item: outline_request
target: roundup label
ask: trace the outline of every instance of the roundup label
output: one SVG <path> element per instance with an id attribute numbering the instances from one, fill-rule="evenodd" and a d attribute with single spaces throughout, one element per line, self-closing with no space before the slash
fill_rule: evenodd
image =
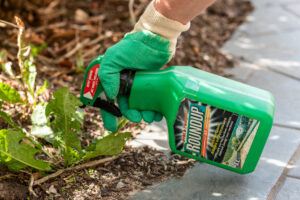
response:
<path id="1" fill-rule="evenodd" d="M 259 121 L 221 109 L 185 98 L 181 103 L 176 118 L 174 125 L 175 141 L 177 150 L 210 160 L 229 166 L 240 169 L 241 170 L 246 159 L 259 125 Z"/>
<path id="2" fill-rule="evenodd" d="M 205 157 L 206 153 L 205 149 L 207 145 L 207 140 L 208 130 L 209 120 L 210 108 L 202 106 L 200 106 L 196 104 L 191 104 L 189 114 L 188 130 L 187 135 L 187 141 L 184 148 L 186 152 L 187 151 L 197 154 L 201 154 L 202 157 Z"/>
<path id="3" fill-rule="evenodd" d="M 85 98 L 92 99 L 94 98 L 97 87 L 99 80 L 98 73 L 100 66 L 101 65 L 96 65 L 92 67 L 89 72 L 87 78 L 84 90 L 83 95 Z"/>

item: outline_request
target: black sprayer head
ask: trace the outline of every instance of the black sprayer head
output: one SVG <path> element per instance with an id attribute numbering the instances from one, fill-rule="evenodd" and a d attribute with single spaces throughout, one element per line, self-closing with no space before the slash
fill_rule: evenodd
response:
<path id="1" fill-rule="evenodd" d="M 120 85 L 119 94 L 121 94 L 127 97 L 129 97 L 131 90 L 132 86 L 136 71 L 128 70 L 123 70 L 122 72 L 121 70 L 120 77 Z"/>

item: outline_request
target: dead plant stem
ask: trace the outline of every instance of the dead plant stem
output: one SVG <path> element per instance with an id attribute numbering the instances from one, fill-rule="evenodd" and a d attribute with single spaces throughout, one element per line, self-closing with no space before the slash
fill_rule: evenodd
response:
<path id="1" fill-rule="evenodd" d="M 98 160 L 96 160 L 81 164 L 74 167 L 58 170 L 58 171 L 45 177 L 38 180 L 34 181 L 33 185 L 39 185 L 62 174 L 66 172 L 77 170 L 80 170 L 86 168 L 91 167 L 102 164 L 108 162 L 110 162 L 118 158 L 122 155 L 124 155 L 125 154 L 121 154 L 117 156 L 114 156 Z"/>
<path id="2" fill-rule="evenodd" d="M 130 18 L 130 22 L 133 27 L 134 25 L 135 23 L 136 25 L 136 16 L 135 15 L 133 5 L 134 7 L 134 0 L 129 0 L 128 6 L 129 8 Z"/>
<path id="3" fill-rule="evenodd" d="M 19 29 L 20 27 L 15 24 L 12 23 L 7 21 L 3 20 L 0 19 L 0 22 L 4 24 L 12 26 L 12 27 L 17 28 Z"/>
<path id="4" fill-rule="evenodd" d="M 35 193 L 33 189 L 34 177 L 32 173 L 24 170 L 22 170 L 20 171 L 29 175 L 30 175 L 30 180 L 29 184 L 28 189 L 30 193 L 31 194 L 36 197 L 38 197 L 36 193 Z"/>
<path id="5" fill-rule="evenodd" d="M 17 39 L 18 51 L 17 56 L 18 60 L 18 64 L 20 68 L 22 83 L 22 85 L 24 90 L 26 101 L 27 104 L 28 100 L 28 88 L 26 86 L 25 82 L 26 82 L 23 74 L 24 70 L 24 63 L 22 57 L 23 56 L 22 53 L 23 45 L 22 38 L 25 27 L 23 22 L 22 22 L 20 18 L 16 17 L 15 18 L 18 28 L 18 35 Z"/>

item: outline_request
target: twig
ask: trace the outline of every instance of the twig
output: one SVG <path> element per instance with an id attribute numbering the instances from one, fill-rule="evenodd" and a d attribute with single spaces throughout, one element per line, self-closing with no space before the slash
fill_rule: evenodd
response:
<path id="1" fill-rule="evenodd" d="M 94 31 L 94 27 L 90 25 L 81 25 L 75 24 L 71 24 L 70 23 L 69 28 L 82 31 Z"/>
<path id="2" fill-rule="evenodd" d="M 58 10 L 53 10 L 53 12 L 48 14 L 44 13 L 39 13 L 42 15 L 47 16 L 47 22 L 55 19 L 63 15 L 67 14 L 67 9 L 62 8 Z"/>
<path id="3" fill-rule="evenodd" d="M 90 46 L 94 45 L 103 40 L 107 38 L 109 38 L 105 35 L 101 35 L 99 36 L 91 41 L 90 41 L 88 45 Z"/>
<path id="4" fill-rule="evenodd" d="M 101 45 L 97 44 L 99 45 L 97 45 L 90 49 L 85 52 L 82 56 L 82 58 L 85 58 L 90 55 L 93 54 L 98 51 L 99 48 L 100 50 Z"/>
<path id="5" fill-rule="evenodd" d="M 103 40 L 110 38 L 114 36 L 118 37 L 119 36 L 123 35 L 123 33 L 112 33 L 114 34 L 102 35 L 101 35 L 91 41 L 86 45 L 88 46 L 92 46 L 98 43 Z"/>
<path id="6" fill-rule="evenodd" d="M 56 84 L 62 87 L 68 87 L 70 86 L 63 81 L 61 80 L 53 80 L 52 83 L 55 84 Z"/>
<path id="7" fill-rule="evenodd" d="M 57 72 L 51 72 L 50 76 L 52 80 L 53 79 L 54 79 L 58 77 L 59 76 L 64 75 L 62 74 L 67 74 L 73 72 L 74 72 L 75 69 L 64 69 L 66 70 L 62 70 Z"/>
<path id="8" fill-rule="evenodd" d="M 66 49 L 67 49 L 75 45 L 77 41 L 75 39 L 71 40 L 70 42 L 68 42 L 58 49 L 53 52 L 56 54 L 57 54 L 65 50 Z"/>
<path id="9" fill-rule="evenodd" d="M 180 161 L 176 162 L 176 165 L 185 165 L 186 164 L 195 162 L 195 160 L 193 159 L 189 159 L 185 161 Z"/>
<path id="10" fill-rule="evenodd" d="M 54 0 L 56 1 L 52 1 L 45 9 L 41 9 L 37 11 L 41 14 L 45 14 L 48 15 L 52 13 L 53 13 L 53 9 L 58 6 L 60 2 L 59 0 Z"/>
<path id="11" fill-rule="evenodd" d="M 34 185 L 39 185 L 62 174 L 69 171 L 80 170 L 86 168 L 91 167 L 102 164 L 108 162 L 110 162 L 118 158 L 122 155 L 124 155 L 125 154 L 121 154 L 117 156 L 114 156 L 98 160 L 91 161 L 80 165 L 78 165 L 74 167 L 58 170 L 58 171 L 45 177 L 35 181 L 33 184 Z"/>
<path id="12" fill-rule="evenodd" d="M 30 174 L 30 180 L 29 187 L 28 188 L 30 193 L 31 193 L 36 197 L 38 197 L 36 193 L 34 191 L 32 187 L 34 182 L 34 178 L 33 174 Z"/>
<path id="13" fill-rule="evenodd" d="M 90 39 L 88 38 L 86 38 L 83 42 L 79 43 L 75 46 L 75 48 L 68 52 L 60 58 L 58 59 L 57 63 L 60 63 L 63 59 L 68 58 L 72 56 L 74 54 L 79 50 L 85 46 L 90 42 Z"/>
<path id="14" fill-rule="evenodd" d="M 39 7 L 38 7 L 32 3 L 28 0 L 27 0 L 25 1 L 24 1 L 23 5 L 25 5 L 26 11 L 35 11 L 39 9 Z"/>
<path id="15" fill-rule="evenodd" d="M 6 41 L 2 41 L 4 42 L 1 44 L 6 45 L 13 48 L 18 48 L 18 45 L 16 43 L 8 41 L 9 40 L 4 40 Z"/>
<path id="16" fill-rule="evenodd" d="M 16 176 L 18 175 L 12 174 L 5 174 L 7 175 L 0 176 L 0 180 L 5 179 Z"/>
<path id="17" fill-rule="evenodd" d="M 21 170 L 21 172 L 25 173 L 29 175 L 30 175 L 30 180 L 29 184 L 28 189 L 30 193 L 31 194 L 36 197 L 38 197 L 36 193 L 34 191 L 32 187 L 33 187 L 34 182 L 34 178 L 33 174 L 24 170 Z"/>
<path id="18" fill-rule="evenodd" d="M 2 76 L 4 75 L 0 74 L 0 79 L 3 81 L 8 81 L 9 80 L 7 76 Z"/>
<path id="19" fill-rule="evenodd" d="M 10 53 L 11 52 L 6 51 L 6 54 L 9 59 L 13 61 L 14 59 L 15 61 L 15 56 Z"/>
<path id="20" fill-rule="evenodd" d="M 129 5 L 130 20 L 131 25 L 132 25 L 133 27 L 136 22 L 136 16 L 135 15 L 133 5 L 134 7 L 134 0 L 129 0 L 129 2 L 128 7 Z"/>
<path id="21" fill-rule="evenodd" d="M 95 22 L 104 20 L 106 17 L 106 15 L 105 14 L 101 14 L 99 15 L 90 17 L 88 20 L 90 22 Z"/>
<path id="22" fill-rule="evenodd" d="M 65 21 L 61 22 L 60 22 L 48 25 L 42 26 L 39 27 L 35 29 L 35 33 L 41 32 L 47 29 L 52 29 L 59 28 L 63 27 L 67 25 L 67 22 Z"/>
<path id="23" fill-rule="evenodd" d="M 54 60 L 48 57 L 41 55 L 42 54 L 37 54 L 37 58 L 41 61 L 47 64 L 51 64 L 55 61 Z"/>
<path id="24" fill-rule="evenodd" d="M 13 26 L 11 27 L 18 28 L 19 30 L 20 27 L 15 24 L 5 21 L 0 19 L 0 22 L 5 24 L 8 25 Z"/>
<path id="25" fill-rule="evenodd" d="M 100 35 L 96 38 L 87 43 L 85 46 L 91 46 L 96 44 L 105 39 L 115 36 L 119 36 L 122 34 L 120 33 L 114 33 L 116 34 L 106 35 Z M 75 40 L 76 39 L 72 40 L 64 45 L 60 48 L 54 52 L 56 54 L 61 52 L 67 49 L 68 48 L 72 47 L 72 46 L 78 42 Z"/>

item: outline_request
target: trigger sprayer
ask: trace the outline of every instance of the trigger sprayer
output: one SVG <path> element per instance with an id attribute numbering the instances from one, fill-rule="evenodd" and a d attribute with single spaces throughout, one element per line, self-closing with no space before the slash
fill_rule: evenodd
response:
<path id="1" fill-rule="evenodd" d="M 167 122 L 170 148 L 175 153 L 217 166 L 232 171 L 243 174 L 254 171 L 264 147 L 272 126 L 274 113 L 274 99 L 271 93 L 254 87 L 197 69 L 187 66 L 175 66 L 173 67 L 159 71 L 122 71 L 120 78 L 120 88 L 119 93 L 126 95 L 129 99 L 129 106 L 131 109 L 144 110 L 150 110 L 159 112 L 165 117 Z M 107 111 L 118 117 L 123 116 L 117 106 L 107 100 L 104 92 L 98 77 L 98 72 L 100 65 L 89 66 L 86 71 L 81 93 L 80 99 L 84 105 L 98 107 Z"/>

